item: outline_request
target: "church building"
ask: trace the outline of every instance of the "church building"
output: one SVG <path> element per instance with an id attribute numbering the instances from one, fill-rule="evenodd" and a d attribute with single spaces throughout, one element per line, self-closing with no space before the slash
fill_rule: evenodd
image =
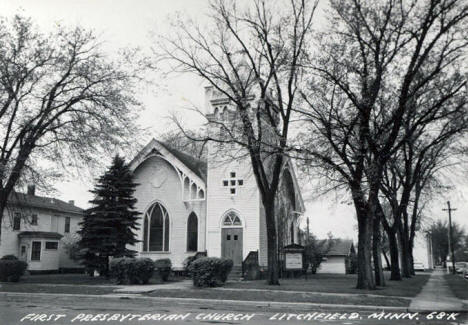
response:
<path id="1" fill-rule="evenodd" d="M 133 247 L 141 257 L 148 257 L 152 259 L 170 258 L 174 269 L 182 269 L 184 260 L 198 252 L 204 252 L 207 256 L 231 258 L 238 268 L 250 253 L 256 257 L 260 266 L 267 269 L 267 244 L 265 215 L 259 191 L 251 166 L 250 156 L 242 151 L 237 144 L 213 142 L 208 143 L 207 159 L 200 160 L 176 149 L 166 143 L 153 139 L 139 153 L 130 164 L 135 177 L 134 181 L 139 184 L 134 194 L 137 199 L 137 209 L 142 213 L 138 238 L 140 242 Z M 304 211 L 304 206 L 292 162 L 285 158 L 276 204 L 277 216 L 279 258 L 284 258 L 281 248 L 292 243 L 299 244 L 299 220 Z M 206 116 L 214 123 L 208 124 L 209 132 L 223 132 L 217 125 L 226 120 L 236 118 L 235 109 L 229 101 L 216 93 L 212 87 L 206 87 Z"/>

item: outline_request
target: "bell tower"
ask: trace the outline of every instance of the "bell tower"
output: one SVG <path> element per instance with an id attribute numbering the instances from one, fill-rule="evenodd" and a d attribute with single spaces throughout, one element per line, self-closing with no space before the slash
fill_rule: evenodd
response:
<path id="1" fill-rule="evenodd" d="M 259 243 L 259 232 L 260 198 L 255 178 L 252 171 L 250 156 L 244 148 L 236 143 L 236 139 L 242 139 L 242 125 L 233 103 L 225 96 L 212 87 L 205 87 L 205 111 L 208 118 L 207 134 L 217 141 L 208 142 L 207 175 L 207 250 L 209 256 L 219 256 L 233 259 L 235 265 L 239 266 L 250 251 L 258 251 Z"/>

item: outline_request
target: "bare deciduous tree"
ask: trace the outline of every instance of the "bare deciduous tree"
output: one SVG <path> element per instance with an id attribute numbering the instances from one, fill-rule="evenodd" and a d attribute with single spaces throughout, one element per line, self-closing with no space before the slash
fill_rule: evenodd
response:
<path id="1" fill-rule="evenodd" d="M 286 162 L 285 154 L 290 127 L 291 115 L 300 98 L 298 90 L 302 80 L 304 66 L 308 59 L 306 48 L 310 41 L 312 21 L 316 3 L 303 0 L 273 1 L 256 0 L 247 7 L 238 8 L 235 1 L 216 0 L 211 3 L 209 20 L 211 24 L 203 28 L 191 21 L 177 22 L 173 34 L 164 38 L 158 45 L 158 50 L 163 50 L 162 58 L 170 61 L 174 70 L 184 72 L 188 71 L 199 76 L 219 94 L 229 100 L 229 105 L 234 111 L 234 122 L 232 123 L 206 115 L 211 132 L 208 136 L 197 140 L 208 140 L 226 144 L 233 143 L 241 149 L 239 153 L 249 157 L 266 214 L 269 284 L 278 284 L 277 229 L 275 219 L 275 197 L 280 181 L 280 176 Z M 223 132 L 213 132 L 219 129 Z"/>
<path id="2" fill-rule="evenodd" d="M 320 44 L 320 60 L 311 68 L 317 76 L 311 80 L 309 92 L 303 95 L 309 104 L 309 109 L 304 113 L 309 121 L 309 128 L 315 138 L 302 147 L 303 152 L 316 161 L 347 184 L 354 203 L 358 220 L 359 237 L 358 250 L 358 288 L 375 289 L 375 284 L 371 264 L 372 232 L 378 205 L 383 170 L 391 156 L 418 130 L 444 117 L 444 107 L 464 91 L 466 81 L 460 72 L 460 65 L 468 42 L 466 28 L 468 13 L 468 6 L 462 1 L 451 0 L 431 1 L 413 1 L 391 0 L 382 1 L 332 0 L 329 26 L 323 34 Z M 421 89 L 439 89 L 428 105 L 419 105 L 414 101 Z M 415 109 L 418 117 L 409 125 L 405 125 L 405 117 Z M 450 87 L 445 87 L 446 80 L 454 84 Z"/>
<path id="3" fill-rule="evenodd" d="M 6 19 L 0 22 L 0 219 L 3 214 L 8 199 L 17 184 L 23 180 L 37 175 L 37 167 L 45 165 L 51 170 L 57 163 L 66 166 L 79 164 L 80 161 L 89 164 L 99 151 L 110 152 L 135 132 L 133 109 L 139 105 L 134 95 L 134 83 L 138 80 L 136 70 L 132 70 L 128 55 L 122 55 L 122 59 L 114 61 L 105 55 L 99 41 L 92 33 L 81 28 L 67 30 L 59 27 L 50 34 L 40 33 L 29 18 L 16 16 L 10 20 Z"/>

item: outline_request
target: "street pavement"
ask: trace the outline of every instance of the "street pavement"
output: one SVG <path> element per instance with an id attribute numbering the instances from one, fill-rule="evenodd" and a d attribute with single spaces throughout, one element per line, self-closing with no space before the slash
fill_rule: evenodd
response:
<path id="1" fill-rule="evenodd" d="M 272 302 L 264 301 L 244 301 L 157 297 L 142 295 L 141 286 L 128 286 L 119 292 L 106 295 L 87 295 L 65 294 L 0 292 L 0 325 L 29 325 L 45 323 L 56 325 L 65 325 L 95 323 L 130 325 L 134 324 L 153 325 L 158 323 L 167 324 L 247 324 L 258 325 L 291 324 L 321 324 L 325 323 L 349 325 L 360 324 L 413 324 L 450 325 L 461 324 L 468 325 L 468 312 L 463 310 L 463 302 L 454 297 L 443 277 L 443 272 L 435 270 L 419 295 L 414 298 L 409 308 L 399 307 L 360 306 L 324 304 Z M 184 290 L 190 283 L 177 283 L 178 289 Z M 245 290 L 245 294 L 249 295 L 249 290 Z M 152 291 L 158 288 L 148 288 Z"/>
<path id="2" fill-rule="evenodd" d="M 349 325 L 360 324 L 431 324 L 435 325 L 444 324 L 468 324 L 466 314 L 434 311 L 433 313 L 409 313 L 403 310 L 373 310 L 361 311 L 350 308 L 339 310 L 332 310 L 324 308 L 296 309 L 290 305 L 281 306 L 277 305 L 267 306 L 253 302 L 249 305 L 222 302 L 188 301 L 181 299 L 164 299 L 152 298 L 134 294 L 114 296 L 65 295 L 53 294 L 0 293 L 0 325 L 28 325 L 46 323 L 57 325 L 64 325 L 94 323 L 117 324 L 140 324 L 145 325 L 152 324 L 247 324 L 258 325 L 291 324 L 321 324 L 325 323 Z"/>

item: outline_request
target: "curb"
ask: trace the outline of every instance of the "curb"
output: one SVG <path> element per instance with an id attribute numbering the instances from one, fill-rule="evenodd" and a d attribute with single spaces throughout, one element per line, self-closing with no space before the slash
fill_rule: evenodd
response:
<path id="1" fill-rule="evenodd" d="M 371 298 L 394 298 L 403 299 L 411 301 L 414 297 L 393 296 L 363 293 L 340 293 L 313 291 L 306 291 L 288 290 L 266 289 L 250 289 L 248 288 L 244 289 L 236 288 L 220 287 L 211 288 L 212 290 L 227 291 L 238 291 L 269 292 L 290 294 L 309 294 L 327 296 L 354 297 L 358 296 L 362 297 L 363 296 Z M 163 290 L 163 288 L 160 289 Z"/>
<path id="2" fill-rule="evenodd" d="M 114 300 L 123 299 L 154 301 L 167 302 L 191 303 L 191 305 L 198 305 L 214 307 L 232 307 L 233 305 L 254 308 L 268 308 L 285 310 L 286 309 L 293 309 L 294 311 L 303 310 L 319 309 L 348 311 L 381 311 L 408 312 L 408 307 L 382 306 L 355 305 L 339 304 L 308 303 L 298 302 L 283 302 L 261 301 L 227 300 L 208 299 L 188 298 L 156 297 L 151 297 L 132 294 L 114 294 L 100 295 L 78 294 L 58 294 L 48 293 L 0 292 L 0 296 L 9 297 L 57 297 L 55 298 L 64 297 L 97 298 L 101 299 L 105 298 Z"/>

